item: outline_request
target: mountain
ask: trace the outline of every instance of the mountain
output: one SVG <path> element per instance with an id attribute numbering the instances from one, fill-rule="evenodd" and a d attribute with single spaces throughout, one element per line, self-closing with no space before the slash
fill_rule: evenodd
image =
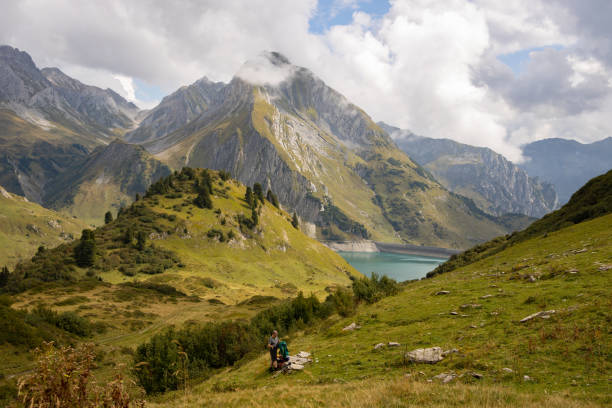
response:
<path id="1" fill-rule="evenodd" d="M 504 237 L 499 237 L 489 242 L 481 244 L 462 253 L 451 257 L 446 263 L 440 265 L 433 271 L 429 272 L 427 276 L 434 276 L 464 266 L 495 254 L 504 249 L 535 237 L 540 236 L 545 237 L 559 229 L 603 216 L 612 213 L 612 169 L 606 173 L 592 179 L 577 191 L 564 206 L 557 210 L 532 223 L 528 228 Z"/>
<path id="2" fill-rule="evenodd" d="M 10 193 L 0 186 L 0 267 L 5 266 L 12 267 L 17 263 L 31 257 L 41 245 L 48 248 L 52 248 L 62 243 L 71 242 L 86 226 L 83 222 L 42 207 L 35 203 L 29 202 L 26 198 Z"/>
<path id="3" fill-rule="evenodd" d="M 81 160 L 95 147 L 106 144 L 135 125 L 138 108 L 111 90 L 85 85 L 67 76 L 56 68 L 46 68 L 39 70 L 27 53 L 8 46 L 0 46 L 0 182 L 9 191 L 26 197 L 30 200 L 41 203 L 45 194 L 45 186 L 74 163 Z"/>
<path id="4" fill-rule="evenodd" d="M 144 193 L 151 184 L 170 174 L 171 170 L 165 165 L 148 154 L 143 147 L 126 143 L 117 139 L 107 145 L 98 147 L 85 157 L 76 161 L 46 186 L 46 194 L 43 200 L 45 205 L 58 211 L 74 215 L 89 223 L 99 224 L 103 221 L 105 211 L 115 208 L 114 214 L 122 206 L 128 206 L 132 201 L 136 193 Z"/>
<path id="5" fill-rule="evenodd" d="M 56 68 L 45 68 L 40 71 L 26 52 L 5 45 L 0 47 L 0 108 L 11 110 L 21 117 L 45 129 L 57 128 L 62 131 L 71 131 L 87 146 L 93 146 L 110 140 L 135 125 L 135 119 L 139 111 L 137 107 L 110 89 L 104 90 L 93 86 L 89 86 L 69 77 Z"/>
<path id="6" fill-rule="evenodd" d="M 523 147 L 523 155 L 526 161 L 519 165 L 530 174 L 553 184 L 559 195 L 560 203 L 566 203 L 577 189 L 589 180 L 597 175 L 612 169 L 612 137 L 589 144 L 583 144 L 573 140 L 559 139 L 545 139 L 528 144 Z"/>
<path id="7" fill-rule="evenodd" d="M 435 139 L 415 135 L 408 131 L 391 126 L 381 122 L 380 126 L 391 135 L 397 145 L 414 160 L 425 167 L 439 181 L 447 188 L 452 191 L 470 198 L 484 211 L 496 215 L 511 213 L 523 214 L 538 218 L 557 208 L 557 195 L 552 185 L 530 177 L 527 172 L 490 149 L 472 146 L 445 139 Z"/>
<path id="8" fill-rule="evenodd" d="M 163 98 L 159 105 L 147 113 L 144 119 L 140 124 L 138 128 L 126 134 L 125 139 L 132 143 L 141 143 L 148 140 L 153 140 L 172 132 L 195 118 L 204 112 L 220 103 L 224 99 L 220 92 L 225 88 L 225 84 L 218 82 L 211 82 L 205 77 L 188 86 L 184 86 L 172 94 Z"/>
<path id="9" fill-rule="evenodd" d="M 449 192 L 426 171 L 398 149 L 389 137 L 367 114 L 306 69 L 292 65 L 285 57 L 277 53 L 264 53 L 259 57 L 245 63 L 231 81 L 223 86 L 205 81 L 183 88 L 167 98 L 144 118 L 140 127 L 126 136 L 128 140 L 138 141 L 159 159 L 176 169 L 183 166 L 204 167 L 227 171 L 246 184 L 260 183 L 274 191 L 283 205 L 297 212 L 306 221 L 315 225 L 311 232 L 322 240 L 371 239 L 462 248 L 509 231 L 494 218 L 480 211 L 470 200 Z M 166 127 L 170 113 L 173 117 L 172 126 Z M 193 101 L 203 101 L 196 110 Z"/>

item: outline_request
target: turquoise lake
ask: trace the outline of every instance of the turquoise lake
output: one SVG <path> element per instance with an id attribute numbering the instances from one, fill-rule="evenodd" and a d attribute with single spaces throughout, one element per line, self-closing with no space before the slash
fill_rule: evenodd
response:
<path id="1" fill-rule="evenodd" d="M 415 255 L 410 255 L 382 252 L 338 252 L 344 259 L 356 269 L 365 275 L 370 276 L 374 272 L 380 275 L 385 275 L 398 281 L 401 281 L 424 278 L 428 271 L 434 270 L 437 265 L 446 261 L 446 259 Z"/>

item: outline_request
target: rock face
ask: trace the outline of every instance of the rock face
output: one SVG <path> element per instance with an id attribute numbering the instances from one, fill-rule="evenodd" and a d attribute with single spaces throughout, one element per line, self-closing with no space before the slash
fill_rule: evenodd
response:
<path id="1" fill-rule="evenodd" d="M 32 201 L 42 204 L 49 183 L 73 164 L 83 159 L 91 149 L 109 142 L 127 129 L 135 126 L 138 108 L 111 90 L 86 85 L 66 75 L 56 68 L 46 68 L 39 70 L 27 53 L 8 46 L 0 46 L 0 182 L 8 191 L 25 196 Z"/>
<path id="2" fill-rule="evenodd" d="M 557 193 L 552 185 L 529 176 L 527 172 L 490 149 L 463 144 L 447 139 L 434 139 L 415 135 L 408 131 L 379 123 L 392 137 L 400 148 L 416 161 L 428 170 L 449 190 L 471 197 L 481 209 L 495 215 L 502 215 L 508 213 L 517 213 L 535 217 L 540 217 L 558 207 Z"/>
<path id="3" fill-rule="evenodd" d="M 139 111 L 137 107 L 110 89 L 105 90 L 84 84 L 66 75 L 57 68 L 46 68 L 39 70 L 27 53 L 8 46 L 0 46 L 0 107 L 13 111 L 20 117 L 43 127 L 52 128 L 58 123 L 81 135 L 90 146 L 99 144 L 95 137 L 109 140 L 115 136 L 114 129 L 119 128 L 127 129 L 135 125 L 135 119 Z"/>
<path id="4" fill-rule="evenodd" d="M 167 98 L 144 118 L 141 125 L 127 136 L 128 140 L 140 142 L 158 158 L 177 168 L 187 165 L 229 171 L 235 178 L 248 185 L 258 183 L 274 191 L 282 205 L 291 211 L 295 210 L 303 220 L 317 225 L 317 238 L 327 241 L 358 241 L 366 239 L 412 243 L 454 248 L 463 248 L 510 230 L 506 226 L 478 210 L 470 201 L 450 193 L 422 168 L 401 152 L 385 132 L 373 122 L 369 116 L 306 69 L 292 65 L 285 57 L 277 53 L 264 53 L 260 57 L 246 63 L 228 84 L 212 83 L 204 79 L 179 90 Z"/>
<path id="5" fill-rule="evenodd" d="M 523 154 L 526 159 L 520 166 L 526 170 L 529 174 L 553 184 L 559 195 L 559 200 L 562 205 L 570 199 L 571 195 L 592 178 L 606 172 L 612 168 L 612 137 L 589 144 L 583 144 L 573 140 L 557 139 L 545 139 L 525 145 L 523 149 Z"/>
<path id="6" fill-rule="evenodd" d="M 47 187 L 47 193 L 43 200 L 46 206 L 56 209 L 70 208 L 71 213 L 89 222 L 102 222 L 103 211 L 99 208 L 108 209 L 113 206 L 116 211 L 121 205 L 127 206 L 133 199 L 136 193 L 144 193 L 150 185 L 161 178 L 169 175 L 171 171 L 167 166 L 154 158 L 139 145 L 128 144 L 119 140 L 115 140 L 108 145 L 99 147 L 90 154 L 74 164 L 55 179 Z"/>
<path id="7" fill-rule="evenodd" d="M 417 363 L 421 363 L 434 364 L 444 359 L 443 352 L 442 348 L 438 347 L 433 347 L 431 348 L 417 349 L 407 352 L 405 356 L 409 361 Z"/>

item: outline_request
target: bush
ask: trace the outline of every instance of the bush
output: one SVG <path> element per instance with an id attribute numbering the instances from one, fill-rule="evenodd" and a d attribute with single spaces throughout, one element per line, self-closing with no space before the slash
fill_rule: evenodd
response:
<path id="1" fill-rule="evenodd" d="M 373 273 L 371 278 L 366 277 L 355 280 L 352 285 L 353 293 L 355 297 L 356 301 L 364 301 L 367 303 L 374 303 L 387 296 L 391 296 L 397 294 L 401 290 L 399 285 L 396 281 L 385 276 L 380 277 L 377 274 Z"/>
<path id="2" fill-rule="evenodd" d="M 115 408 L 144 407 L 144 401 L 133 401 L 125 388 L 123 378 L 119 374 L 103 388 L 96 386 L 92 381 L 95 356 L 93 344 L 81 344 L 77 348 L 67 347 L 56 349 L 52 343 L 44 343 L 42 347 L 35 350 L 37 361 L 33 372 L 20 379 L 18 389 L 19 400 L 26 406 L 34 406 L 42 408 L 60 407 L 73 408 L 87 408 L 102 407 Z"/>

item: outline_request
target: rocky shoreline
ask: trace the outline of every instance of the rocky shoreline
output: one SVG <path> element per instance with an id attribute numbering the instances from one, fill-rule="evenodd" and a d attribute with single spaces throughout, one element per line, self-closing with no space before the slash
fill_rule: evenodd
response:
<path id="1" fill-rule="evenodd" d="M 328 241 L 323 243 L 331 249 L 337 252 L 384 252 L 411 255 L 417 255 L 443 258 L 447 258 L 462 251 L 453 249 L 404 244 L 388 243 L 364 240 L 362 241 Z"/>

